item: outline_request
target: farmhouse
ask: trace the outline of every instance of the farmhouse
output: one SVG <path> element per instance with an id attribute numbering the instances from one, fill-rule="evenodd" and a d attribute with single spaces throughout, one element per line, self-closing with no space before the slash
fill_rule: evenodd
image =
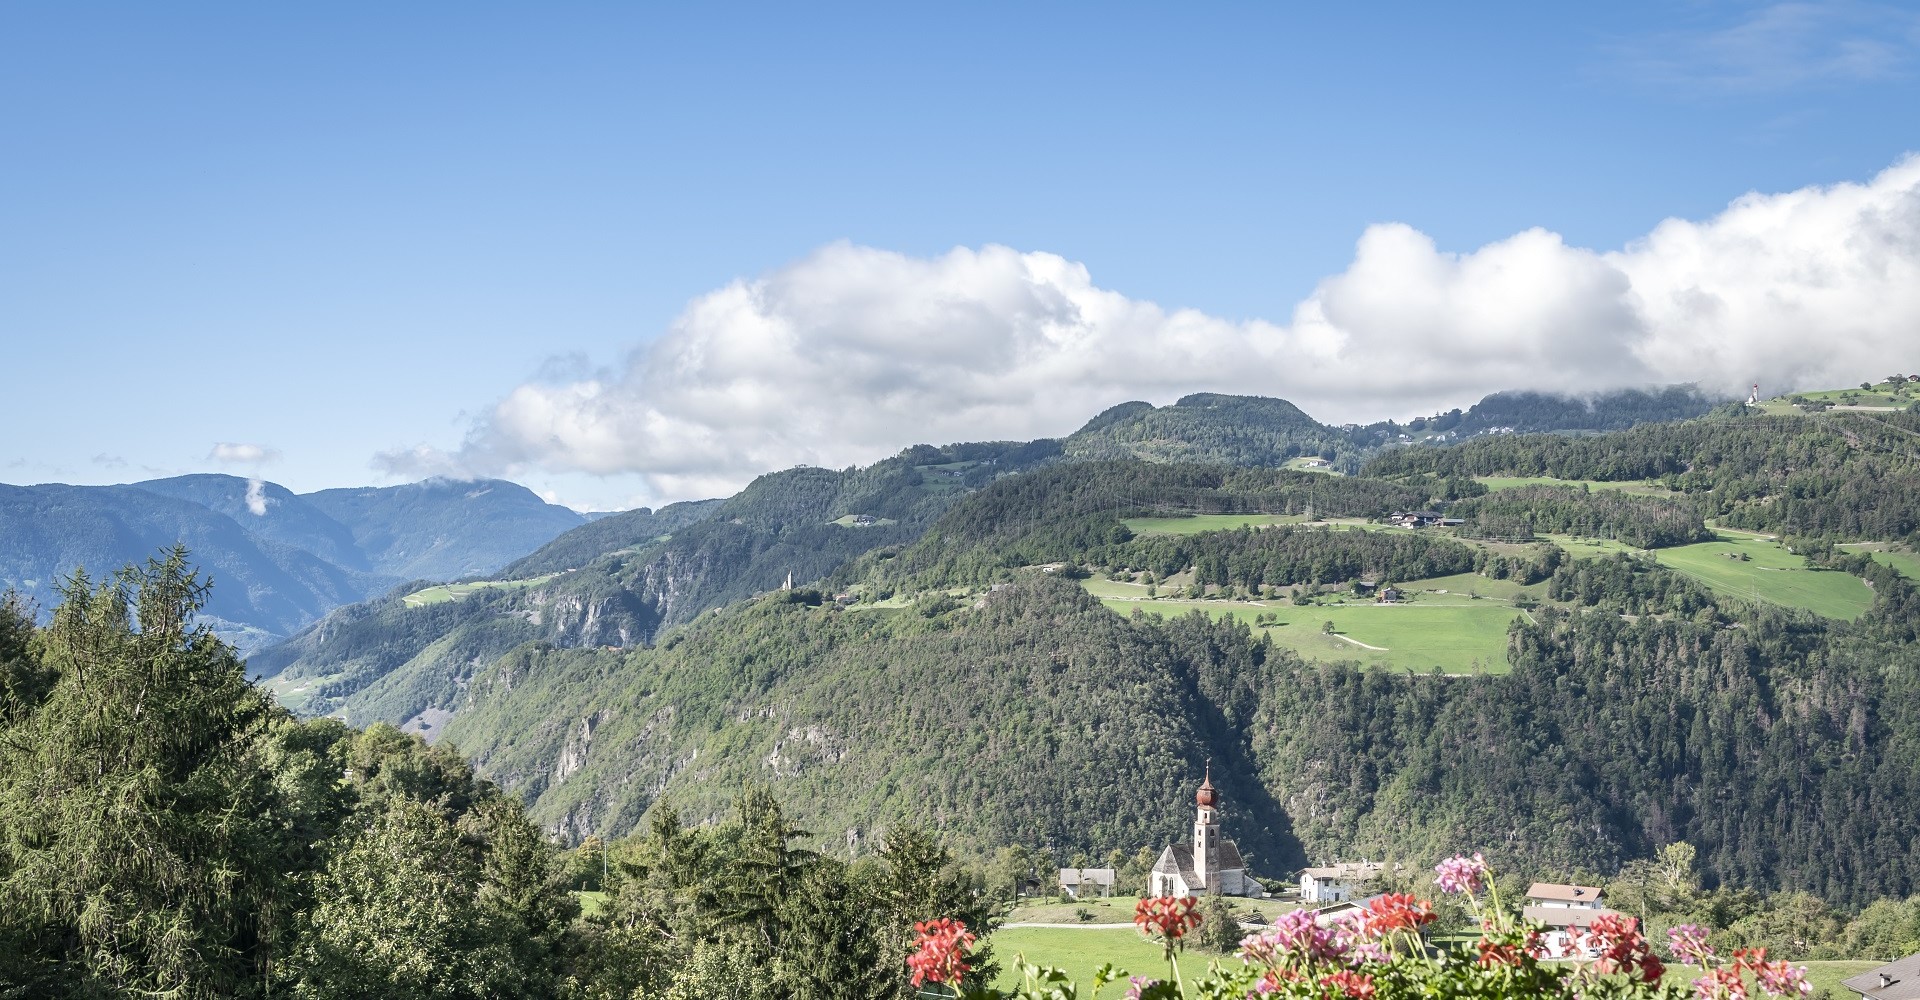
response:
<path id="1" fill-rule="evenodd" d="M 1920 952 L 1844 980 L 1841 985 L 1869 1000 L 1920 1000 Z"/>
<path id="2" fill-rule="evenodd" d="M 1240 896 L 1261 896 L 1264 889 L 1249 875 L 1235 843 L 1222 835 L 1219 819 L 1220 796 L 1210 782 L 1210 769 L 1196 793 L 1196 815 L 1190 844 L 1166 846 L 1149 875 L 1150 895 L 1187 897 L 1208 894 Z"/>
<path id="3" fill-rule="evenodd" d="M 1355 863 L 1351 862 L 1303 869 L 1300 878 L 1300 896 L 1303 903 L 1338 903 L 1358 900 L 1366 895 L 1367 887 L 1385 872 L 1385 864 L 1363 861 Z"/>
<path id="4" fill-rule="evenodd" d="M 1523 909 L 1523 917 L 1547 925 L 1541 939 L 1541 947 L 1550 958 L 1572 957 L 1577 950 L 1584 951 L 1579 943 L 1595 918 L 1615 912 L 1603 907 L 1600 888 L 1552 883 L 1533 883 L 1528 891 Z"/>
<path id="5" fill-rule="evenodd" d="M 1059 872 L 1059 886 L 1062 893 L 1075 899 L 1111 896 L 1115 880 L 1115 868 L 1061 868 Z"/>
<path id="6" fill-rule="evenodd" d="M 1387 523 L 1412 528 L 1443 526 L 1456 526 L 1463 523 L 1462 519 L 1446 517 L 1438 511 L 1425 510 L 1405 512 L 1397 511 L 1390 514 L 1387 519 Z"/>

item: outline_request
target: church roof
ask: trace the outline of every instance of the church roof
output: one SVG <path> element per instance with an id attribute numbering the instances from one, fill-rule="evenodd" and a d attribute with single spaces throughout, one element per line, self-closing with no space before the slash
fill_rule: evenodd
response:
<path id="1" fill-rule="evenodd" d="M 1198 880 L 1193 865 L 1192 851 L 1190 847 L 1181 845 L 1171 845 L 1165 849 L 1153 868 L 1155 874 L 1179 874 L 1189 887 L 1201 887 L 1202 883 Z"/>
<path id="2" fill-rule="evenodd" d="M 1155 874 L 1179 874 L 1187 885 L 1196 889 L 1204 889 L 1207 884 L 1206 880 L 1199 878 L 1193 863 L 1193 851 L 1190 845 L 1171 845 L 1164 850 L 1153 869 Z M 1222 838 L 1218 848 L 1218 863 L 1214 872 L 1245 871 L 1245 864 L 1233 840 Z"/>

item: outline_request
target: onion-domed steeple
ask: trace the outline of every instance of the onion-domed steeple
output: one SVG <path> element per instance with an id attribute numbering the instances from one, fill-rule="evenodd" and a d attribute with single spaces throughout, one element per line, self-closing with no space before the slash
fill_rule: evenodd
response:
<path id="1" fill-rule="evenodd" d="M 1196 792 L 1196 804 L 1203 807 L 1216 807 L 1218 802 L 1218 794 L 1210 780 L 1210 763 L 1209 761 L 1202 784 Z"/>

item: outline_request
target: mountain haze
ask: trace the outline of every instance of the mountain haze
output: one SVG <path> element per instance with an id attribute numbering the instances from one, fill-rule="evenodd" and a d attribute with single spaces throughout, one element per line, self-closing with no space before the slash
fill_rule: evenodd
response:
<path id="1" fill-rule="evenodd" d="M 568 530 L 586 523 L 589 519 L 575 511 L 543 501 L 529 489 L 508 481 L 432 479 L 395 487 L 330 489 L 304 495 L 303 499 L 350 529 L 356 547 L 363 552 L 375 571 L 404 579 L 448 580 L 492 572 Z"/>
<path id="2" fill-rule="evenodd" d="M 543 502 L 521 486 L 502 482 L 455 483 L 447 481 L 300 495 L 273 483 L 224 475 L 191 475 L 118 486 L 0 486 L 0 589 L 11 588 L 46 608 L 61 579 L 82 568 L 96 575 L 142 561 L 176 545 L 187 545 L 197 566 L 217 584 L 203 618 L 243 650 L 258 649 L 306 627 L 331 609 L 381 594 L 406 579 L 437 573 L 441 579 L 491 571 L 588 519 L 578 513 Z"/>

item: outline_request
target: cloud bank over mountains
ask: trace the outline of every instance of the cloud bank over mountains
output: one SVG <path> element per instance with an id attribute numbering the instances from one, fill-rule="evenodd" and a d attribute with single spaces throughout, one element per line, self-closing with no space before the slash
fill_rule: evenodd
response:
<path id="1" fill-rule="evenodd" d="M 1598 253 L 1536 228 L 1466 253 L 1444 252 L 1416 228 L 1392 222 L 1367 228 L 1347 269 L 1322 281 L 1285 322 L 1225 319 L 1191 309 L 1170 310 L 1097 285 L 1085 266 L 1052 254 L 989 246 L 922 258 L 839 242 L 758 278 L 738 280 L 694 300 L 665 333 L 636 350 L 621 368 L 587 377 L 529 380 L 489 409 L 454 452 L 425 446 L 378 455 L 376 465 L 394 474 L 640 473 L 659 499 L 725 494 L 760 473 L 801 463 L 835 466 L 869 462 L 914 442 L 1063 435 L 1100 409 L 1131 398 L 1164 403 L 1192 391 L 1284 396 L 1323 421 L 1369 420 L 1464 405 L 1491 391 L 1518 387 L 1579 393 L 1685 381 L 1732 395 L 1756 380 L 1766 390 L 1842 385 L 1920 366 L 1920 157 L 1909 157 L 1867 182 L 1744 196 L 1707 221 L 1668 220 L 1622 250 Z"/>

